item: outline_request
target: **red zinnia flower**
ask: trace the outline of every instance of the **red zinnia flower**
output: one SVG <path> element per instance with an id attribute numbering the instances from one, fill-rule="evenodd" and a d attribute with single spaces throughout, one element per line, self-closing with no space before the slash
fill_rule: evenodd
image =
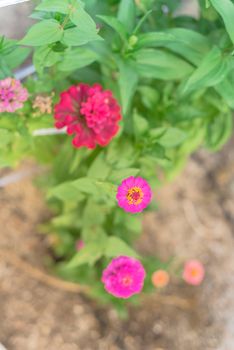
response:
<path id="1" fill-rule="evenodd" d="M 67 90 L 61 93 L 59 102 L 55 107 L 55 113 L 54 117 L 56 121 L 55 125 L 58 129 L 66 127 L 69 135 L 75 134 L 73 141 L 73 145 L 78 148 L 83 146 L 92 149 L 98 144 L 105 147 L 117 133 L 119 129 L 118 123 L 121 118 L 120 107 L 110 90 L 103 90 L 99 84 L 95 84 L 91 86 L 81 83 L 82 84 L 72 86 Z"/>

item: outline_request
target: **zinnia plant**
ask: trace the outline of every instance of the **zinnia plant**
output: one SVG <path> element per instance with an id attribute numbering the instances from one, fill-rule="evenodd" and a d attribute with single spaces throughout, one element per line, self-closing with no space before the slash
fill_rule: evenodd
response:
<path id="1" fill-rule="evenodd" d="M 232 112 L 234 105 L 233 47 L 234 41 L 234 5 L 232 0 L 201 0 L 197 2 L 199 9 L 195 16 L 180 16 L 181 0 L 86 0 L 42 0 L 31 15 L 37 22 L 29 29 L 25 37 L 18 42 L 2 37 L 0 43 L 0 167 L 14 167 L 20 160 L 30 157 L 39 163 L 46 164 L 47 173 L 41 175 L 40 183 L 46 196 L 52 219 L 40 226 L 44 234 L 51 236 L 50 244 L 54 254 L 50 264 L 58 275 L 67 280 L 90 286 L 90 295 L 104 302 L 111 302 L 122 308 L 123 299 L 135 300 L 137 294 L 153 291 L 166 286 L 174 272 L 171 262 L 161 262 L 154 256 L 143 256 L 141 251 L 136 252 L 134 243 L 142 231 L 142 218 L 145 211 L 153 211 L 157 206 L 157 190 L 160 185 L 174 178 L 184 166 L 189 156 L 201 146 L 213 151 L 220 149 L 232 134 Z M 202 264 L 194 260 L 186 263 L 182 277 L 188 284 L 199 285 L 204 277 L 204 268 Z M 32 58 L 31 76 L 18 80 L 22 75 L 18 69 Z"/>
<path id="2" fill-rule="evenodd" d="M 19 109 L 23 107 L 23 103 L 27 100 L 28 96 L 28 93 L 26 89 L 21 85 L 20 81 L 10 77 L 7 78 L 2 80 L 0 80 L 0 113 L 4 112 L 8 112 L 12 113 Z"/>

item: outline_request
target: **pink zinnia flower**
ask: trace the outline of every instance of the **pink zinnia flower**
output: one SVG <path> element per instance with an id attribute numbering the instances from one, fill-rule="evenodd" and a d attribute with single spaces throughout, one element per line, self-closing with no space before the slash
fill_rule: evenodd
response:
<path id="1" fill-rule="evenodd" d="M 134 258 L 126 256 L 120 256 L 113 259 L 111 262 L 103 272 L 102 278 L 102 282 L 104 283 L 106 291 L 116 297 L 121 298 L 128 298 L 135 294 L 139 293 L 142 289 L 144 284 L 145 272 L 144 268 L 140 262 Z"/>
<path id="2" fill-rule="evenodd" d="M 152 281 L 153 285 L 157 288 L 161 288 L 166 287 L 169 282 L 169 278 L 170 280 L 169 274 L 164 270 L 156 270 L 152 275 Z"/>
<path id="3" fill-rule="evenodd" d="M 134 177 L 132 176 L 122 181 L 121 185 L 118 188 L 116 197 L 118 202 L 118 205 L 126 211 L 128 212 L 135 213 L 143 211 L 147 207 L 151 200 L 152 196 L 151 189 L 147 181 L 140 177 Z"/>
<path id="4" fill-rule="evenodd" d="M 3 80 L 0 80 L 0 113 L 5 112 L 9 112 L 11 113 L 23 107 L 23 102 L 25 102 L 28 98 L 28 91 L 22 85 L 20 81 L 9 77 Z"/>
<path id="5" fill-rule="evenodd" d="M 204 267 L 200 261 L 196 260 L 190 260 L 185 263 L 183 274 L 183 278 L 188 284 L 195 285 L 200 285 L 204 278 L 205 272 L 205 271 Z"/>
<path id="6" fill-rule="evenodd" d="M 82 84 L 72 86 L 67 90 L 61 93 L 59 102 L 55 107 L 55 113 L 54 117 L 56 121 L 55 125 L 58 129 L 66 127 L 67 133 L 70 135 L 74 134 L 73 145 L 78 148 L 83 146 L 93 150 L 97 144 L 101 146 L 106 146 L 117 133 L 119 129 L 118 123 L 121 118 L 120 107 L 110 90 L 103 90 L 100 84 L 96 84 L 92 86 L 81 83 Z"/>
<path id="7" fill-rule="evenodd" d="M 85 244 L 83 240 L 78 240 L 76 243 L 76 249 L 78 252 L 82 249 L 84 248 Z"/>

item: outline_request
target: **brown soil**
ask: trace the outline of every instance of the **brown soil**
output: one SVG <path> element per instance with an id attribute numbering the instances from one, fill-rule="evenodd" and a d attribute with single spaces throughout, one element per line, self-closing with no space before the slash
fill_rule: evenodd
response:
<path id="1" fill-rule="evenodd" d="M 189 258 L 199 258 L 206 266 L 206 279 L 200 287 L 191 287 L 174 280 L 163 293 L 143 298 L 141 306 L 137 308 L 129 308 L 129 320 L 120 320 L 114 311 L 108 308 L 101 308 L 78 293 L 63 291 L 63 286 L 49 286 L 46 281 L 40 282 L 28 266 L 22 266 L 22 260 L 18 261 L 18 257 L 42 270 L 45 259 L 46 240 L 37 231 L 37 225 L 47 217 L 47 211 L 40 193 L 28 179 L 0 190 L 1 207 L 0 212 L 1 231 L 0 244 L 0 312 L 2 321 L 0 327 L 0 340 L 8 350 L 79 350 L 195 350 L 234 350 L 233 314 L 234 308 L 233 296 L 234 284 L 233 232 L 234 224 L 234 171 L 233 160 L 234 154 L 232 141 L 221 153 L 214 155 L 201 151 L 191 159 L 182 175 L 172 184 L 167 185 L 156 196 L 160 206 L 160 211 L 146 216 L 144 228 L 144 233 L 138 244 L 142 251 L 155 254 L 166 260 L 172 255 L 177 256 L 182 260 Z"/>

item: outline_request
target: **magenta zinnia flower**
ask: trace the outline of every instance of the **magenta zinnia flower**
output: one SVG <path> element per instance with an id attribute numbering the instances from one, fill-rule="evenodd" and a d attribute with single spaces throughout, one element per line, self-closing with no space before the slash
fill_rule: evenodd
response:
<path id="1" fill-rule="evenodd" d="M 5 112 L 9 112 L 11 113 L 23 107 L 23 102 L 27 101 L 28 95 L 28 91 L 22 85 L 20 81 L 9 77 L 3 80 L 0 80 L 0 113 Z"/>
<path id="2" fill-rule="evenodd" d="M 118 123 L 121 118 L 120 107 L 110 90 L 103 90 L 100 84 L 96 84 L 92 86 L 81 83 L 82 84 L 72 86 L 67 90 L 61 93 L 59 102 L 55 107 L 55 113 L 54 117 L 56 121 L 55 126 L 60 129 L 61 128 L 66 127 L 67 133 L 70 135 L 74 134 L 73 145 L 78 148 L 83 146 L 91 149 L 95 148 L 97 144 L 101 146 L 106 146 L 117 133 L 119 129 Z"/>
<path id="3" fill-rule="evenodd" d="M 142 289 L 144 284 L 145 272 L 144 268 L 140 262 L 134 258 L 126 256 L 120 256 L 113 259 L 111 262 L 103 272 L 102 277 L 102 282 L 104 283 L 106 291 L 116 297 L 121 298 L 128 298 L 135 294 L 139 293 Z"/>
<path id="4" fill-rule="evenodd" d="M 205 274 L 205 270 L 203 265 L 200 261 L 196 260 L 190 260 L 185 263 L 183 274 L 183 278 L 188 284 L 195 285 L 200 285 L 204 278 Z"/>
<path id="5" fill-rule="evenodd" d="M 151 189 L 147 181 L 140 177 L 134 177 L 132 176 L 122 181 L 121 185 L 118 188 L 116 197 L 118 201 L 118 205 L 126 211 L 128 212 L 135 213 L 143 211 L 147 207 L 151 200 L 152 196 Z"/>

